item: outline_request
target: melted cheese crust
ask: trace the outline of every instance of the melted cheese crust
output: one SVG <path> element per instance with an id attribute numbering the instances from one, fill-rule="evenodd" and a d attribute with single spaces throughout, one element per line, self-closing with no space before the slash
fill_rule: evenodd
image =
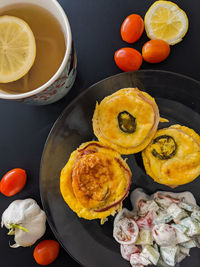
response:
<path id="1" fill-rule="evenodd" d="M 152 155 L 152 143 L 142 152 L 143 161 L 147 174 L 153 178 L 156 182 L 167 185 L 173 188 L 174 187 L 191 182 L 200 175 L 200 136 L 193 130 L 187 127 L 179 125 L 173 125 L 168 128 L 158 130 L 154 138 L 163 135 L 168 135 L 174 138 L 177 145 L 177 149 L 176 154 L 169 159 L 162 160 Z"/>
<path id="2" fill-rule="evenodd" d="M 122 154 L 130 154 L 138 152 L 145 148 L 149 143 L 152 139 L 158 127 L 149 135 L 150 132 L 155 122 L 155 111 L 152 105 L 144 100 L 141 95 L 150 101 L 154 105 L 158 112 L 157 106 L 153 98 L 148 94 L 144 92 L 140 91 L 136 88 L 129 88 L 125 89 L 122 89 L 111 95 L 106 97 L 102 100 L 99 105 L 97 102 L 93 117 L 93 126 L 94 134 L 98 137 L 99 141 L 113 148 Z M 132 115 L 136 120 L 136 131 L 132 133 L 125 133 L 119 128 L 118 121 L 118 113 L 126 111 Z"/>
<path id="3" fill-rule="evenodd" d="M 114 215 L 116 211 L 121 210 L 121 201 L 119 204 L 104 211 L 99 212 L 95 211 L 108 206 L 124 195 L 130 181 L 131 171 L 126 163 L 117 152 L 102 145 L 99 147 L 94 144 L 100 145 L 99 142 L 89 142 L 83 144 L 75 151 L 71 155 L 67 163 L 61 172 L 60 181 L 60 190 L 65 201 L 74 212 L 80 217 L 90 220 L 99 218 L 104 219 L 110 215 Z M 81 151 L 85 151 L 83 155 Z M 84 150 L 87 146 L 89 147 Z"/>

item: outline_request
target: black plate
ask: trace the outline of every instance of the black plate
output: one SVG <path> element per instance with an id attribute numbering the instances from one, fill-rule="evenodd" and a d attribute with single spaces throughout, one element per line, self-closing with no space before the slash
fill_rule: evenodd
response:
<path id="1" fill-rule="evenodd" d="M 72 151 L 75 150 L 81 143 L 94 139 L 92 128 L 92 118 L 96 101 L 100 101 L 106 96 L 122 88 L 131 87 L 138 87 L 139 89 L 147 92 L 155 98 L 159 108 L 161 116 L 168 119 L 171 124 L 178 123 L 192 128 L 200 134 L 200 83 L 188 77 L 173 73 L 161 71 L 144 70 L 144 71 L 125 73 L 110 77 L 92 86 L 85 91 L 70 104 L 56 122 L 49 135 L 44 149 L 41 163 L 40 178 L 40 189 L 43 205 L 47 215 L 49 224 L 57 238 L 70 255 L 81 264 L 88 267 L 109 267 L 113 266 L 120 267 L 130 266 L 129 262 L 125 261 L 121 256 L 119 250 L 119 246 L 112 237 L 113 222 L 113 218 L 110 217 L 108 222 L 101 226 L 98 220 L 89 221 L 78 218 L 76 214 L 72 212 L 62 198 L 59 187 L 59 180 L 60 172 L 66 163 Z M 171 190 L 167 187 L 156 183 L 146 175 L 143 166 L 140 153 L 126 157 L 133 174 L 131 191 L 137 187 L 142 187 L 149 193 L 153 193 L 159 190 Z M 191 183 L 180 187 L 172 191 L 179 192 L 188 190 L 192 192 L 200 204 L 200 179 L 197 179 Z M 191 249 L 191 255 L 178 266 L 185 267 L 190 265 L 194 267 L 200 266 L 200 253 L 198 249 Z M 130 208 L 130 202 L 129 197 L 124 201 L 124 206 Z M 168 126 L 170 123 L 164 123 L 160 126 Z"/>

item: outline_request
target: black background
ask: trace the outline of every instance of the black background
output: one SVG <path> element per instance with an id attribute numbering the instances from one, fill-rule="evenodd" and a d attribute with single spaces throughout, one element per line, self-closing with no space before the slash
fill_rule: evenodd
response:
<path id="1" fill-rule="evenodd" d="M 28 180 L 24 190 L 15 196 L 8 198 L 1 194 L 0 197 L 0 215 L 4 211 L 11 202 L 16 199 L 32 197 L 41 205 L 39 190 L 39 171 L 41 155 L 46 138 L 53 124 L 64 108 L 81 92 L 92 84 L 104 78 L 121 72 L 115 65 L 113 58 L 114 52 L 121 47 L 129 46 L 141 50 L 142 46 L 148 39 L 144 33 L 141 39 L 135 44 L 128 45 L 120 39 L 120 27 L 125 17 L 132 13 L 137 13 L 144 16 L 148 8 L 154 1 L 143 0 L 59 0 L 67 15 L 71 25 L 73 39 L 77 53 L 78 61 L 78 72 L 76 81 L 74 86 L 65 98 L 54 104 L 47 106 L 36 107 L 14 102 L 0 100 L 0 178 L 9 170 L 16 167 L 20 167 L 26 169 L 28 174 Z M 186 11 L 189 19 L 189 31 L 182 42 L 172 47 L 170 57 L 164 62 L 153 65 L 145 63 L 142 64 L 142 69 L 159 69 L 172 71 L 184 74 L 200 80 L 200 33 L 199 35 L 200 23 L 199 16 L 200 4 L 199 0 L 184 0 L 180 1 L 173 1 Z M 11 249 L 8 244 L 10 237 L 6 235 L 6 229 L 0 229 L 0 267 L 38 266 L 34 261 L 32 256 L 35 245 L 30 248 L 25 248 Z M 56 267 L 79 266 L 62 248 L 59 257 L 49 266 Z M 42 239 L 55 238 L 47 225 L 47 230 Z"/>

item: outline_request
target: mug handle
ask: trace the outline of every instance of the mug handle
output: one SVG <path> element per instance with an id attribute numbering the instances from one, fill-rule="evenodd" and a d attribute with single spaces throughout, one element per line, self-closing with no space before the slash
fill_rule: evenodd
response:
<path id="1" fill-rule="evenodd" d="M 76 50 L 75 50 L 73 42 L 72 43 L 72 51 L 71 58 L 74 60 L 71 60 L 70 66 L 68 71 L 68 75 L 66 80 L 64 84 L 61 86 L 68 88 L 70 85 L 71 87 L 71 77 L 73 77 L 75 72 L 76 72 L 77 64 L 77 57 Z"/>

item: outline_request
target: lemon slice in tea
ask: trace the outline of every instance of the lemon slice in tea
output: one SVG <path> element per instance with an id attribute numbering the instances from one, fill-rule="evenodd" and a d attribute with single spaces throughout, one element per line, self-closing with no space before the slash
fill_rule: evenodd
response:
<path id="1" fill-rule="evenodd" d="M 12 82 L 17 80 L 24 76 L 30 69 L 34 62 L 36 54 L 36 46 L 35 39 L 33 33 L 31 29 L 27 23 L 21 19 L 13 16 L 0 16 L 0 82 L 5 83 Z"/>
<path id="2" fill-rule="evenodd" d="M 149 9 L 146 14 L 144 20 L 146 33 L 150 39 L 161 39 L 167 42 L 169 43 L 167 44 L 173 45 L 181 41 L 182 39 L 185 35 L 188 29 L 188 19 L 186 13 L 181 9 L 175 3 L 168 1 L 156 1 Z"/>

